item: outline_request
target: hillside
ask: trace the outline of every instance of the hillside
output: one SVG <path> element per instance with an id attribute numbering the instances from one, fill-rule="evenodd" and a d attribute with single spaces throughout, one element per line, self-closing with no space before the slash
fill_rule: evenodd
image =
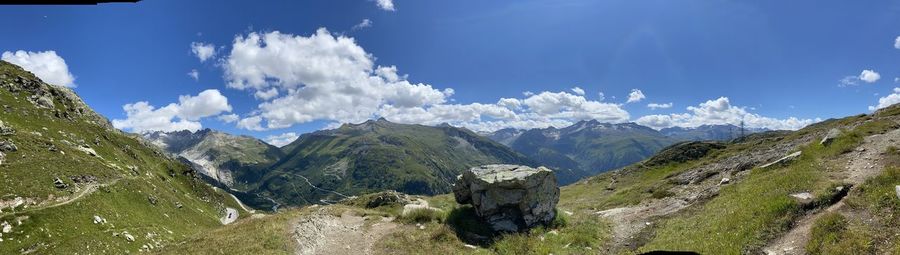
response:
<path id="1" fill-rule="evenodd" d="M 0 254 L 99 254 L 103 253 L 118 254 L 154 249 L 179 242 L 186 237 L 218 226 L 225 206 L 234 206 L 234 202 L 214 190 L 197 178 L 193 169 L 165 156 L 158 150 L 113 128 L 107 120 L 90 109 L 72 90 L 45 83 L 17 66 L 0 60 L 0 155 L 0 250 Z"/>
<path id="2" fill-rule="evenodd" d="M 170 132 L 152 132 L 143 134 L 143 138 L 166 151 L 191 163 L 199 172 L 213 181 L 228 187 L 241 190 L 245 189 L 248 183 L 254 183 L 264 174 L 267 166 L 275 162 L 283 156 L 283 152 L 278 148 L 253 137 L 232 135 L 209 129 L 205 129 L 195 132 L 186 131 Z"/>
<path id="3" fill-rule="evenodd" d="M 384 199 L 385 194 L 374 194 L 346 200 L 340 204 L 291 210 L 272 217 L 245 220 L 218 230 L 213 234 L 198 235 L 183 245 L 166 250 L 169 254 L 205 252 L 213 244 L 250 234 L 258 234 L 270 242 L 265 246 L 238 241 L 218 249 L 238 249 L 244 252 L 294 253 L 344 250 L 364 250 L 372 254 L 418 254 L 424 250 L 439 254 L 628 254 L 658 251 L 690 251 L 702 254 L 895 254 L 900 251 L 900 225 L 894 216 L 900 214 L 900 204 L 895 187 L 900 180 L 900 104 L 870 114 L 823 121 L 797 131 L 772 131 L 755 134 L 729 142 L 684 142 L 666 148 L 648 160 L 596 176 L 562 188 L 558 224 L 526 233 L 491 236 L 483 231 L 483 224 L 475 220 L 471 207 L 456 204 L 450 195 L 415 198 L 441 209 L 441 213 L 419 215 L 414 218 L 399 216 L 399 207 Z"/>
<path id="4" fill-rule="evenodd" d="M 482 137 L 468 130 L 445 125 L 437 127 L 391 123 L 383 118 L 358 124 L 346 124 L 336 129 L 319 131 L 303 135 L 292 143 L 283 147 L 286 156 L 270 167 L 269 171 L 257 184 L 255 192 L 287 204 L 300 205 L 332 201 L 352 195 L 385 190 L 395 190 L 412 194 L 439 194 L 449 192 L 451 183 L 462 170 L 477 165 L 492 163 L 507 163 L 535 165 L 532 161 L 498 143 Z"/>

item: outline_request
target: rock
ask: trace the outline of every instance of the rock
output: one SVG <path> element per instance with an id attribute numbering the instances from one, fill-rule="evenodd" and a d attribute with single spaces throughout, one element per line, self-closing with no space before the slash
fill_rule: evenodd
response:
<path id="1" fill-rule="evenodd" d="M 122 234 L 127 241 L 129 242 L 133 242 L 135 241 L 135 237 L 132 235 L 126 232 Z"/>
<path id="2" fill-rule="evenodd" d="M 10 233 L 12 230 L 12 225 L 5 221 L 1 223 L 0 224 L 0 230 L 2 230 L 2 233 Z"/>
<path id="3" fill-rule="evenodd" d="M 0 121 L 0 136 L 6 136 L 15 134 L 15 130 L 11 127 L 7 125 L 2 121 Z"/>
<path id="4" fill-rule="evenodd" d="M 831 142 L 839 136 L 840 136 L 841 132 L 840 130 L 836 128 L 832 128 L 832 129 L 828 131 L 826 135 L 820 142 L 820 144 L 826 146 L 830 145 Z"/>
<path id="5" fill-rule="evenodd" d="M 176 208 L 180 208 L 179 209 L 183 207 L 182 203 L 176 201 L 174 204 Z"/>
<path id="6" fill-rule="evenodd" d="M 786 163 L 791 161 L 801 156 L 802 152 L 803 151 L 798 151 L 793 153 L 792 153 L 777 160 L 760 166 L 760 168 L 766 168 L 774 165 L 778 165 Z"/>
<path id="7" fill-rule="evenodd" d="M 808 192 L 802 192 L 798 193 L 791 194 L 789 195 L 799 201 L 801 204 L 805 204 L 811 202 L 813 198 L 812 194 Z"/>
<path id="8" fill-rule="evenodd" d="M 55 178 L 54 182 L 54 186 L 59 189 L 64 189 L 68 187 L 68 184 L 64 183 L 60 178 Z"/>
<path id="9" fill-rule="evenodd" d="M 724 185 L 730 183 L 730 179 L 726 177 L 724 178 L 722 178 L 718 185 Z"/>
<path id="10" fill-rule="evenodd" d="M 899 200 L 900 198 L 900 185 L 896 185 L 895 188 L 895 192 Z"/>
<path id="11" fill-rule="evenodd" d="M 559 188 L 553 171 L 544 167 L 535 168 L 515 165 L 486 165 L 471 168 L 458 177 L 453 189 L 456 201 L 461 204 L 472 204 L 478 216 L 487 223 L 494 230 L 500 232 L 517 232 L 526 230 L 539 224 L 548 224 L 555 218 L 556 214 L 555 208 L 559 200 Z"/>
<path id="12" fill-rule="evenodd" d="M 12 141 L 0 141 L 0 152 L 12 152 L 17 151 L 18 148 L 17 147 Z"/>
<path id="13" fill-rule="evenodd" d="M 158 200 L 159 199 L 154 196 L 149 196 L 148 199 L 149 203 L 153 204 L 151 205 L 156 205 L 158 201 Z"/>
<path id="14" fill-rule="evenodd" d="M 404 205 L 401 215 L 405 216 L 414 211 L 419 210 L 430 210 L 440 212 L 441 210 L 437 208 L 431 207 L 428 202 L 422 199 L 416 199 L 416 201 L 408 203 L 409 204 Z"/>
<path id="15" fill-rule="evenodd" d="M 101 224 L 101 225 L 106 223 L 107 222 L 106 219 L 103 218 L 99 216 L 95 215 L 93 217 L 93 223 L 96 224 Z"/>
<path id="16" fill-rule="evenodd" d="M 0 164 L 1 166 L 4 160 L 5 160 L 5 156 L 7 156 L 2 152 L 0 152 Z"/>

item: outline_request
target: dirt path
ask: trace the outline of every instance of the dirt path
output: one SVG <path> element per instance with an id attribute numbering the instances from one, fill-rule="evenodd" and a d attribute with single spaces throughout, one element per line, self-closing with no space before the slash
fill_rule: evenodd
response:
<path id="1" fill-rule="evenodd" d="M 393 232 L 399 225 L 387 219 L 377 220 L 373 223 L 367 224 L 365 218 L 354 215 L 347 210 L 339 217 L 331 215 L 326 212 L 319 210 L 311 215 L 302 217 L 294 227 L 292 237 L 298 246 L 295 254 L 373 254 L 372 249 L 376 241 L 382 237 Z"/>
<path id="2" fill-rule="evenodd" d="M 0 218 L 12 215 L 37 211 L 53 208 L 69 204 L 73 202 L 81 199 L 87 195 L 91 194 L 96 191 L 99 187 L 113 185 L 122 179 L 120 178 L 104 183 L 91 183 L 87 184 L 82 187 L 72 196 L 67 197 L 61 201 L 49 204 L 44 205 L 40 205 L 28 208 L 24 210 L 8 212 L 0 214 Z"/>
<path id="3" fill-rule="evenodd" d="M 900 141 L 900 130 L 895 130 L 881 135 L 875 135 L 866 137 L 863 143 L 855 151 L 845 154 L 840 158 L 839 162 L 846 162 L 846 166 L 843 169 L 844 181 L 854 186 L 854 187 L 862 183 L 867 179 L 876 175 L 883 170 L 883 166 L 878 160 L 883 152 L 884 153 L 889 146 L 898 144 Z M 824 209 L 802 217 L 790 231 L 774 241 L 767 247 L 763 249 L 768 255 L 797 255 L 806 253 L 804 247 L 809 239 L 810 231 L 814 222 L 825 212 L 835 212 L 840 210 L 844 205 L 843 200 Z"/>

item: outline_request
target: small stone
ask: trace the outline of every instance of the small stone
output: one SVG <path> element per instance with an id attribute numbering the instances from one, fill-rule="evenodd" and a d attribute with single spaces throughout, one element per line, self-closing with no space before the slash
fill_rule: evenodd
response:
<path id="1" fill-rule="evenodd" d="M 895 188 L 895 192 L 899 200 L 900 198 L 900 185 L 896 185 Z"/>
<path id="2" fill-rule="evenodd" d="M 836 128 L 831 128 L 833 129 L 829 130 L 825 137 L 820 141 L 820 144 L 826 146 L 830 145 L 830 143 L 834 141 L 839 135 L 840 137 L 841 132 L 840 130 Z"/>
<path id="3" fill-rule="evenodd" d="M 12 225 L 5 221 L 1 223 L 0 224 L 0 229 L 2 233 L 10 233 L 12 230 Z"/>
<path id="4" fill-rule="evenodd" d="M 154 196 L 150 196 L 149 195 L 148 200 L 152 205 L 156 205 L 158 201 L 158 199 Z"/>
<path id="5" fill-rule="evenodd" d="M 59 189 L 64 189 L 68 187 L 68 184 L 64 183 L 60 178 L 55 178 L 54 182 L 54 186 Z"/>
<path id="6" fill-rule="evenodd" d="M 95 215 L 93 217 L 93 223 L 96 224 L 101 224 L 101 225 L 106 223 L 107 221 L 103 218 L 99 216 Z"/>
<path id="7" fill-rule="evenodd" d="M 135 241 L 135 237 L 132 235 L 126 232 L 127 233 L 123 233 L 123 235 L 128 242 L 133 242 Z"/>
<path id="8" fill-rule="evenodd" d="M 813 199 L 813 197 L 811 193 L 807 192 L 800 192 L 802 193 L 798 193 L 790 194 L 790 196 L 795 198 L 799 200 L 809 200 Z"/>
<path id="9" fill-rule="evenodd" d="M 730 183 L 730 178 L 729 178 L 726 177 L 721 179 L 718 185 L 724 185 Z"/>

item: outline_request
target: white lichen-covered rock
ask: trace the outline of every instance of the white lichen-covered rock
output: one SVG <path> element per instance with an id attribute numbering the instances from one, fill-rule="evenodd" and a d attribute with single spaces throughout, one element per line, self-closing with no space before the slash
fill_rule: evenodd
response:
<path id="1" fill-rule="evenodd" d="M 821 145 L 827 146 L 839 136 L 841 135 L 841 131 L 839 129 L 833 128 L 827 132 L 827 133 L 820 142 Z"/>
<path id="2" fill-rule="evenodd" d="M 553 171 L 544 167 L 534 168 L 516 165 L 486 165 L 469 169 L 459 176 L 453 188 L 456 201 L 462 204 L 471 204 L 475 209 L 476 213 L 496 231 L 501 232 L 517 232 L 526 230 L 537 225 L 550 223 L 556 215 L 555 208 L 559 200 L 559 187 Z"/>

